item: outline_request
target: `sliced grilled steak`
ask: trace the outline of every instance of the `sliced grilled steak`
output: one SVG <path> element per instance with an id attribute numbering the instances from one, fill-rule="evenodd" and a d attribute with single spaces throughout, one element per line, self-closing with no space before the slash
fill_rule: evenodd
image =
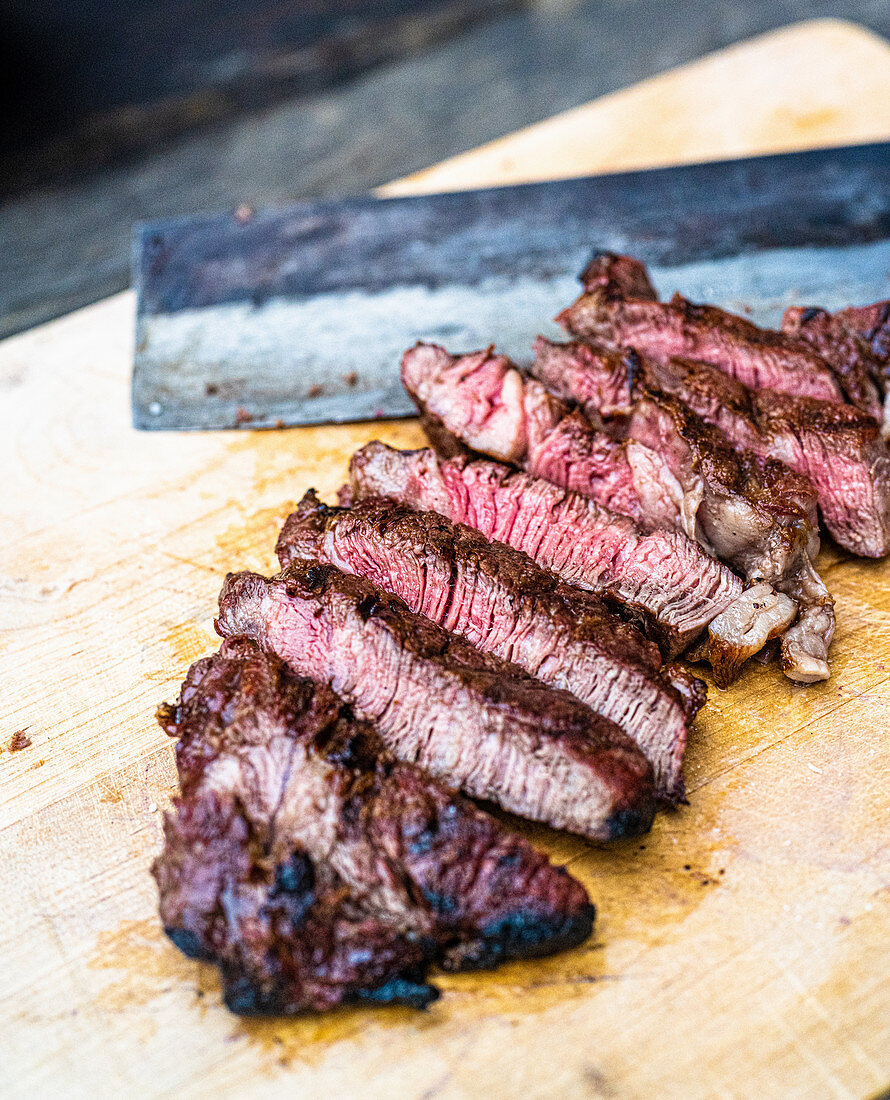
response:
<path id="1" fill-rule="evenodd" d="M 674 655 L 689 645 L 718 616 L 744 594 L 741 580 L 678 532 L 643 533 L 630 519 L 606 512 L 590 500 L 492 462 L 456 458 L 440 461 L 432 450 L 398 451 L 376 441 L 357 452 L 350 462 L 350 485 L 340 492 L 343 505 L 371 496 L 388 496 L 421 511 L 435 511 L 480 530 L 487 538 L 501 541 L 525 553 L 570 584 L 615 600 L 625 615 L 642 609 L 641 627 L 654 631 L 664 653 Z M 776 627 L 775 615 L 764 616 L 762 646 Z M 714 666 L 717 683 L 726 683 L 719 661 Z"/>
<path id="2" fill-rule="evenodd" d="M 632 347 L 641 354 L 663 363 L 675 355 L 708 361 L 754 389 L 767 388 L 787 393 L 843 403 L 844 393 L 829 364 L 806 343 L 780 332 L 760 328 L 745 319 L 713 306 L 693 304 L 676 294 L 668 303 L 656 301 L 643 265 L 629 258 L 603 253 L 596 256 L 581 277 L 586 291 L 556 318 L 569 332 L 615 348 Z M 633 292 L 644 284 L 650 287 L 645 297 Z M 626 273 L 636 265 L 637 271 L 633 280 Z"/>
<path id="3" fill-rule="evenodd" d="M 609 418 L 629 416 L 633 410 L 631 390 L 639 364 L 639 355 L 630 349 L 607 348 L 582 339 L 560 344 L 539 335 L 535 342 L 532 374 L 551 392 L 565 401 L 576 403 L 592 421 L 598 416 Z"/>
<path id="4" fill-rule="evenodd" d="M 589 497 L 604 507 L 652 527 L 673 527 L 679 506 L 659 483 L 653 492 L 647 491 L 661 468 L 644 458 L 638 465 L 643 469 L 641 492 L 635 482 L 635 468 L 624 444 L 595 429 L 581 413 L 573 412 L 535 380 L 524 377 L 507 357 L 494 354 L 492 349 L 454 357 L 437 345 L 420 343 L 403 354 L 401 372 L 403 385 L 418 407 L 426 433 L 439 453 L 448 458 L 462 453 L 489 456 L 524 468 L 529 473 Z"/>
<path id="5" fill-rule="evenodd" d="M 701 496 L 696 533 L 700 541 L 752 581 L 766 581 L 797 606 L 784 605 L 788 615 L 799 619 L 782 637 L 780 664 L 786 675 L 802 683 L 829 678 L 828 650 L 835 631 L 834 603 L 811 563 L 819 546 L 815 499 L 812 487 L 783 464 L 745 450 L 735 451 L 720 430 L 706 423 L 679 400 L 642 386 L 629 422 L 630 435 L 656 450 L 688 492 L 700 480 Z M 763 596 L 778 611 L 770 593 Z"/>
<path id="6" fill-rule="evenodd" d="M 868 344 L 827 311 L 816 307 L 789 307 L 782 316 L 782 332 L 808 344 L 828 363 L 842 387 L 848 402 L 879 420 L 883 418 L 883 409 L 876 382 L 882 371 Z"/>
<path id="7" fill-rule="evenodd" d="M 847 369 L 852 376 L 853 384 L 844 386 L 851 402 L 880 420 L 884 437 L 890 436 L 890 302 L 885 301 L 866 306 L 849 308 L 833 314 L 816 307 L 787 309 L 783 317 L 783 328 L 808 340 L 837 369 Z"/>
<path id="8" fill-rule="evenodd" d="M 276 549 L 283 568 L 298 558 L 329 562 L 345 572 L 357 574 L 404 600 L 412 610 L 459 634 L 480 649 L 514 663 L 550 685 L 567 690 L 620 727 L 638 743 L 654 767 L 657 794 L 670 798 L 683 797 L 682 762 L 688 723 L 705 700 L 704 684 L 671 666 L 662 673 L 659 650 L 635 629 L 617 618 L 597 598 L 564 584 L 553 574 L 539 568 L 529 557 L 500 543 L 490 543 L 479 532 L 432 512 L 417 512 L 386 498 L 372 498 L 349 509 L 327 507 L 310 490 L 284 525 Z M 682 695 L 671 680 L 681 683 Z"/>
<path id="9" fill-rule="evenodd" d="M 679 486 L 678 494 L 693 522 L 689 533 L 752 581 L 767 581 L 798 603 L 806 592 L 815 600 L 809 628 L 803 634 L 796 627 L 783 644 L 783 668 L 790 677 L 807 682 L 828 677 L 827 651 L 835 627 L 831 600 L 811 564 L 819 549 L 816 497 L 811 483 L 778 461 L 732 445 L 724 433 L 691 410 L 685 402 L 659 388 L 659 365 L 650 367 L 634 352 L 608 353 L 580 341 L 557 345 L 539 336 L 533 373 L 554 386 L 559 396 L 578 403 L 590 416 L 609 418 L 610 423 L 657 455 Z M 602 395 L 606 407 L 600 411 L 596 403 Z M 800 613 L 807 616 L 809 604 L 804 603 Z M 625 384 L 619 385 L 622 366 Z"/>
<path id="10" fill-rule="evenodd" d="M 265 830 L 246 819 L 235 797 L 210 791 L 182 804 L 165 824 L 165 849 L 153 869 L 159 885 L 162 917 L 168 936 L 187 956 L 219 964 L 225 1001 L 230 1010 L 241 1015 L 290 1015 L 309 1010 L 322 1011 L 351 1000 L 394 1001 L 425 1007 L 437 994 L 424 980 L 430 953 L 427 943 L 351 906 L 344 885 L 329 867 L 317 867 L 298 844 L 271 870 L 266 859 L 269 843 Z"/>
<path id="11" fill-rule="evenodd" d="M 660 393 L 647 376 L 639 357 L 626 363 L 635 379 L 631 414 L 619 426 L 610 421 L 616 439 L 590 422 L 601 423 L 600 412 L 588 399 L 582 412 L 551 396 L 537 380 L 524 377 L 507 358 L 487 351 L 456 357 L 436 345 L 417 344 L 402 357 L 402 381 L 419 407 L 428 431 L 441 450 L 444 434 L 453 432 L 464 446 L 520 465 L 531 474 L 580 493 L 635 520 L 648 530 L 676 527 L 752 580 L 780 584 L 797 575 L 803 555 L 818 553 L 816 502 L 811 485 L 781 464 L 748 452 L 737 453 L 718 429 L 706 423 L 674 397 Z M 602 359 L 606 374 L 597 390 L 614 391 L 614 369 Z M 543 341 L 550 376 L 558 347 Z M 563 381 L 559 395 L 578 403 Z M 564 347 L 564 359 L 573 359 L 573 346 Z M 565 377 L 578 377 L 579 371 L 570 367 Z M 783 604 L 790 616 L 795 609 L 787 602 Z"/>
<path id="12" fill-rule="evenodd" d="M 859 339 L 865 342 L 871 355 L 871 363 L 877 365 L 877 373 L 872 374 L 873 380 L 883 400 L 882 433 L 886 439 L 890 436 L 890 302 L 886 300 L 859 307 L 850 307 L 833 314 L 834 320 Z"/>
<path id="13" fill-rule="evenodd" d="M 593 423 L 602 421 L 613 436 L 627 435 L 658 453 L 681 483 L 689 481 L 691 471 L 701 478 L 706 513 L 710 504 L 707 495 L 745 498 L 737 507 L 747 506 L 761 515 L 757 526 L 772 533 L 772 524 L 795 531 L 791 537 L 784 533 L 771 536 L 784 546 L 770 564 L 766 562 L 755 572 L 729 548 L 717 551 L 747 574 L 777 579 L 787 572 L 787 565 L 799 551 L 815 557 L 819 549 L 817 501 L 811 481 L 779 461 L 743 448 L 660 382 L 668 367 L 641 358 L 632 348 L 617 352 L 597 347 L 582 339 L 559 344 L 538 336 L 531 373 L 564 401 L 580 408 Z M 699 516 L 704 526 L 716 526 L 719 521 L 706 514 Z M 716 547 L 719 533 L 712 539 L 699 533 L 700 542 Z M 758 540 L 756 534 L 748 541 L 754 554 Z"/>
<path id="14" fill-rule="evenodd" d="M 455 357 L 436 345 L 418 344 L 402 357 L 402 380 L 424 415 L 436 418 L 468 448 L 520 465 L 530 473 L 580 493 L 651 528 L 677 527 L 753 580 L 781 581 L 795 571 L 801 554 L 818 552 L 816 501 L 811 485 L 781 464 L 748 452 L 737 453 L 718 429 L 704 422 L 674 397 L 659 393 L 638 360 L 626 363 L 635 380 L 631 416 L 610 434 L 594 426 L 608 413 L 593 406 L 586 386 L 581 387 L 584 410 L 574 412 L 546 391 L 541 382 L 524 377 L 507 358 L 488 351 Z M 561 351 L 567 366 L 558 395 L 578 405 L 581 400 L 566 384 L 580 375 L 574 359 L 578 345 L 554 345 L 541 338 L 536 348 L 548 364 L 542 374 L 553 379 L 553 361 Z M 600 390 L 611 391 L 606 407 L 614 409 L 614 371 L 608 363 Z"/>
<path id="15" fill-rule="evenodd" d="M 684 489 L 684 495 L 700 497 L 693 534 L 700 542 L 749 579 L 777 584 L 795 571 L 801 556 L 819 553 L 817 502 L 811 483 L 781 463 L 748 450 L 736 450 L 720 430 L 704 421 L 679 399 L 659 391 L 640 377 L 634 389 L 634 408 L 626 427 L 629 436 L 656 453 Z"/>
<path id="16" fill-rule="evenodd" d="M 389 749 L 400 759 L 423 766 L 435 776 L 476 797 L 493 800 L 509 811 L 599 840 L 634 835 L 649 829 L 655 808 L 652 767 L 640 750 L 617 726 L 593 712 L 567 692 L 548 688 L 513 665 L 478 651 L 362 578 L 346 575 L 332 566 L 296 561 L 271 582 L 251 572 L 229 576 L 221 594 L 218 627 L 223 635 L 246 634 L 287 662 L 294 671 L 330 684 L 363 718 L 374 721 Z"/>
<path id="17" fill-rule="evenodd" d="M 876 420 L 851 406 L 789 396 L 769 391 L 753 391 L 709 364 L 675 358 L 654 368 L 660 388 L 677 396 L 706 421 L 719 427 L 734 444 L 780 460 L 813 483 L 825 526 L 839 544 L 855 554 L 879 558 L 890 551 L 890 456 Z"/>
<path id="18" fill-rule="evenodd" d="M 781 464 L 748 451 L 737 453 L 725 437 L 675 398 L 657 391 L 635 352 L 627 353 L 628 377 L 635 376 L 631 414 L 619 422 L 609 420 L 613 436 L 591 423 L 602 424 L 600 410 L 591 407 L 590 386 L 581 385 L 586 408 L 573 411 L 546 391 L 540 381 L 524 377 L 507 358 L 488 351 L 455 357 L 436 345 L 417 344 L 402 357 L 402 381 L 420 409 L 426 430 L 439 450 L 454 455 L 459 447 L 442 445 L 453 432 L 463 446 L 517 463 L 530 473 L 588 497 L 639 522 L 647 531 L 676 527 L 752 581 L 794 587 L 805 555 L 818 553 L 818 525 L 815 495 L 809 482 Z M 610 409 L 617 398 L 614 366 L 601 357 L 597 362 L 604 376 L 594 390 L 605 391 Z M 578 402 L 565 383 L 580 376 L 572 346 L 564 346 L 563 358 L 569 361 L 558 395 Z M 546 362 L 543 374 L 553 377 L 557 346 L 538 340 Z M 788 675 L 811 681 L 816 667 L 811 660 L 804 668 L 786 661 Z M 774 613 L 793 619 L 797 609 L 790 599 L 770 602 Z M 822 643 L 812 655 L 825 679 L 829 672 Z M 760 605 L 759 601 L 744 614 L 747 621 Z"/>
<path id="19" fill-rule="evenodd" d="M 520 838 L 412 765 L 394 760 L 371 725 L 356 720 L 329 687 L 298 678 L 246 638 L 225 640 L 219 653 L 191 666 L 178 704 L 158 712 L 166 732 L 180 738 L 176 750 L 182 793 L 165 822 L 165 849 L 152 868 L 159 884 L 161 913 L 167 934 L 189 955 L 216 961 L 223 971 L 228 1007 L 243 1013 L 283 1013 L 327 1009 L 345 1000 L 400 1001 L 422 1006 L 438 994 L 424 978 L 431 962 L 449 969 L 492 964 L 513 957 L 542 954 L 582 941 L 590 932 L 594 913 L 582 886 Z"/>

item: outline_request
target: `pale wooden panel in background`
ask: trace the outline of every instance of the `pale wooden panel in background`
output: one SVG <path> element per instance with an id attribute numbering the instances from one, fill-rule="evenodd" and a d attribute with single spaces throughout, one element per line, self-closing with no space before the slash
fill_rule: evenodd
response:
<path id="1" fill-rule="evenodd" d="M 576 176 L 836 145 L 881 141 L 890 137 L 890 78 L 886 41 L 854 24 L 832 19 L 814 20 L 744 42 L 532 126 L 382 188 L 389 195 L 442 191 Z"/>

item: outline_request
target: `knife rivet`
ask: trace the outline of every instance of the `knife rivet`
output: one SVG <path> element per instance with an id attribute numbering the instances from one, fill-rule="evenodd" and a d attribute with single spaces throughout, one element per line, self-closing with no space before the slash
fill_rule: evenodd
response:
<path id="1" fill-rule="evenodd" d="M 152 401 L 148 407 L 149 414 L 154 417 L 160 416 L 163 411 L 162 405 L 156 401 Z"/>

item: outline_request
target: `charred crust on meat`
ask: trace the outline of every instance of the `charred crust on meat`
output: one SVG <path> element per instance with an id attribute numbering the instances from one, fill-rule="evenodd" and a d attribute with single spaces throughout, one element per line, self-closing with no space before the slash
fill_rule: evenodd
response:
<path id="1" fill-rule="evenodd" d="M 452 895 L 430 888 L 423 888 L 422 896 L 435 912 L 443 916 L 452 917 L 458 910 L 459 906 L 457 901 Z M 412 845 L 411 848 L 412 854 L 424 854 L 424 848 L 419 849 Z"/>
<path id="2" fill-rule="evenodd" d="M 580 283 L 586 286 L 595 279 L 600 278 L 604 269 L 621 258 L 618 254 L 608 250 L 595 250 L 591 255 L 579 276 Z"/>
<path id="3" fill-rule="evenodd" d="M 586 940 L 591 934 L 595 918 L 595 906 L 589 905 L 586 909 L 576 913 L 566 920 L 556 920 L 531 908 L 518 909 L 503 916 L 485 927 L 479 940 L 452 954 L 447 969 L 455 971 L 469 971 L 492 967 L 507 959 L 535 958 L 549 952 L 548 944 L 559 944 L 559 950 L 571 949 Z"/>
<path id="4" fill-rule="evenodd" d="M 370 724 L 359 721 L 329 687 L 295 677 L 282 662 L 242 635 L 225 639 L 219 653 L 192 665 L 170 719 L 179 737 L 177 763 L 183 792 L 165 821 L 165 848 L 152 868 L 159 887 L 162 922 L 169 937 L 184 953 L 219 965 L 227 1007 L 240 1015 L 293 1015 L 351 1002 L 402 1003 L 422 1008 L 439 994 L 425 977 L 431 964 L 452 968 L 461 955 L 485 954 L 491 964 L 524 952 L 524 946 L 492 931 L 508 910 L 537 906 L 554 930 L 551 951 L 564 946 L 562 927 L 577 924 L 590 907 L 583 888 L 529 845 L 413 765 L 395 760 Z M 505 941 L 490 950 L 484 946 L 490 933 Z"/>
<path id="5" fill-rule="evenodd" d="M 328 578 L 327 570 L 320 566 L 312 565 L 305 572 L 303 576 L 303 582 L 310 591 L 320 591 L 326 586 Z"/>
<path id="6" fill-rule="evenodd" d="M 202 961 L 209 961 L 213 959 L 213 952 L 205 946 L 200 936 L 193 930 L 182 928 L 165 927 L 164 931 L 173 944 L 189 958 Z"/>
<path id="7" fill-rule="evenodd" d="M 356 605 L 357 612 L 360 618 L 366 622 L 383 610 L 383 608 L 374 593 L 366 596 L 358 601 Z"/>
<path id="8" fill-rule="evenodd" d="M 644 834 L 650 830 L 656 812 L 656 804 L 654 800 L 650 805 L 639 807 L 628 807 L 620 809 L 609 820 L 609 840 L 618 840 L 634 838 Z"/>
<path id="9" fill-rule="evenodd" d="M 165 733 L 172 737 L 177 735 L 176 729 L 178 720 L 177 715 L 178 707 L 174 704 L 166 703 L 162 703 L 157 707 L 155 716 L 158 723 Z"/>
<path id="10" fill-rule="evenodd" d="M 361 990 L 357 995 L 358 1001 L 379 1005 L 399 1004 L 420 1010 L 424 1010 L 441 996 L 440 991 L 435 987 L 425 983 L 418 977 L 414 978 L 407 975 L 391 979 L 382 985 L 374 989 Z"/>
<path id="11" fill-rule="evenodd" d="M 301 925 L 315 900 L 315 876 L 312 864 L 304 852 L 294 852 L 290 858 L 276 866 L 272 885 L 269 894 L 270 905 L 285 910 L 287 918 L 295 929 Z"/>

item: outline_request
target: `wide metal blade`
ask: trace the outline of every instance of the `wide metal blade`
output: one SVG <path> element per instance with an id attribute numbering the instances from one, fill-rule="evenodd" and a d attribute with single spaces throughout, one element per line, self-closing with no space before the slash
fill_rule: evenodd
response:
<path id="1" fill-rule="evenodd" d="M 831 306 L 890 295 L 890 143 L 439 195 L 308 203 L 243 216 L 228 214 L 170 220 L 136 227 L 133 280 L 139 293 L 132 409 L 136 426 L 148 429 L 259 427 L 351 421 L 412 414 L 413 408 L 399 385 L 399 354 L 417 340 L 437 340 L 456 352 L 493 344 L 522 362 L 537 332 L 556 333 L 550 318 L 578 294 L 577 274 L 596 248 L 631 252 L 650 263 L 658 288 L 745 309 L 765 323 L 776 321 L 780 307 L 794 300 Z"/>

